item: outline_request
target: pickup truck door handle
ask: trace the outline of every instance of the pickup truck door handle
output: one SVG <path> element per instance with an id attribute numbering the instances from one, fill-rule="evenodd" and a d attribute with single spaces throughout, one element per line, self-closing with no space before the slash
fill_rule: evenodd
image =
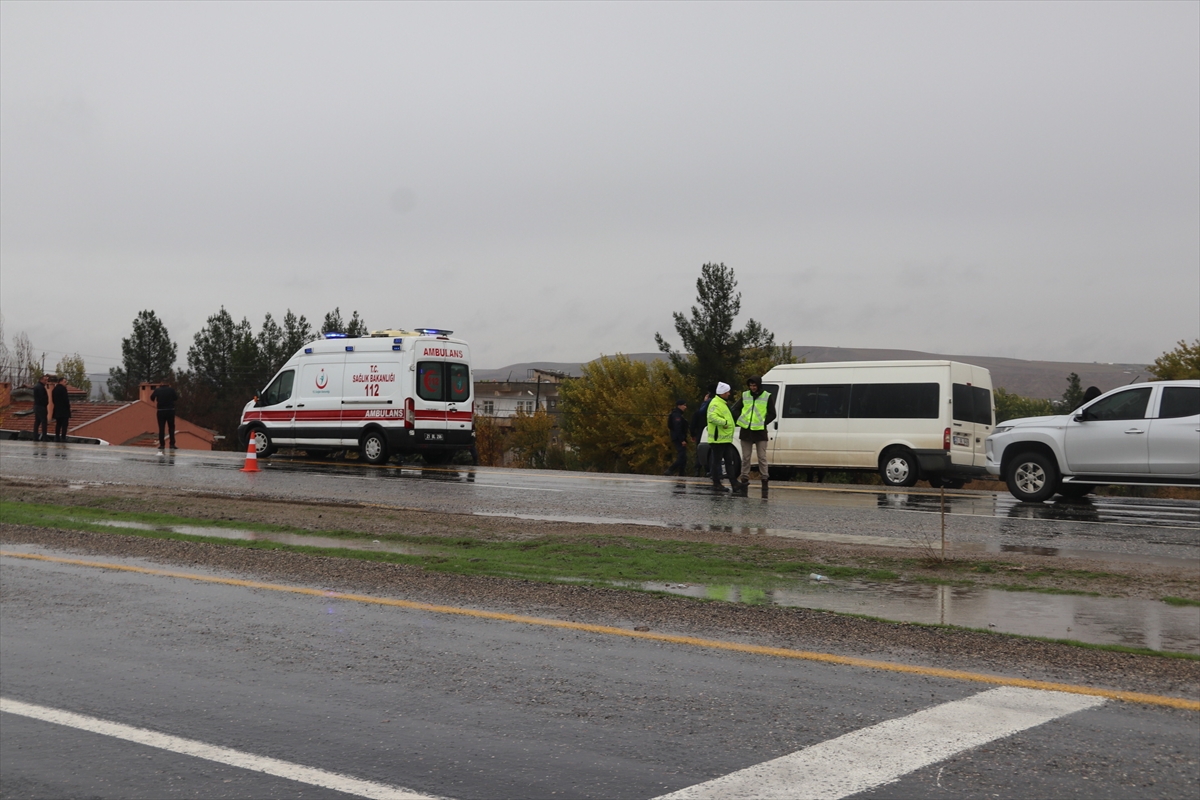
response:
<path id="1" fill-rule="evenodd" d="M 1125 431 L 1126 434 L 1141 434 L 1145 432 L 1142 429 L 1130 428 Z"/>

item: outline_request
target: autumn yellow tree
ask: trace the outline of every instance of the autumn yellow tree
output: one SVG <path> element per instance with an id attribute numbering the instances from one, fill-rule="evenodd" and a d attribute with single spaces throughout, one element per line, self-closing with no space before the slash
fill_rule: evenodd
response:
<path id="1" fill-rule="evenodd" d="M 1165 352 L 1151 365 L 1146 369 L 1159 380 L 1200 379 L 1200 338 L 1189 345 L 1186 341 L 1180 340 L 1174 350 Z"/>
<path id="2" fill-rule="evenodd" d="M 552 447 L 553 420 L 549 413 L 539 405 L 538 409 L 532 414 L 519 410 L 513 420 L 512 430 L 507 443 L 514 455 L 516 466 L 524 468 L 543 469 L 548 467 L 548 454 Z"/>
<path id="3" fill-rule="evenodd" d="M 479 464 L 483 466 L 498 466 L 502 464 L 505 445 L 503 433 L 492 417 L 475 414 L 474 419 L 475 441 Z"/>
<path id="4" fill-rule="evenodd" d="M 647 363 L 632 361 L 623 354 L 603 357 L 584 366 L 581 377 L 560 384 L 562 417 L 561 426 L 568 444 L 575 449 L 581 465 L 589 469 L 622 473 L 659 474 L 674 455 L 665 421 L 676 398 L 684 393 L 685 379 L 669 364 L 663 361 Z"/>

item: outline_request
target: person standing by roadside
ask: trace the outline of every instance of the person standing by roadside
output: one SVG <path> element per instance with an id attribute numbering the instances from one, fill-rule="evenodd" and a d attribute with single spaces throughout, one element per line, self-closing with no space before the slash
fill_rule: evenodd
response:
<path id="1" fill-rule="evenodd" d="M 53 410 L 52 414 L 55 421 L 55 442 L 66 442 L 69 419 L 71 415 L 70 403 L 66 383 L 62 378 L 52 376 L 48 379 L 55 384 L 50 394 L 53 405 Z"/>
<path id="2" fill-rule="evenodd" d="M 737 420 L 738 433 L 741 445 L 742 465 L 738 493 L 748 497 L 749 474 L 752 456 L 757 447 L 758 464 L 761 481 L 763 500 L 768 498 L 769 477 L 767 457 L 768 433 L 767 426 L 777 417 L 771 393 L 761 388 L 761 379 L 755 376 L 746 379 L 747 391 L 742 394 L 740 413 Z"/>
<path id="3" fill-rule="evenodd" d="M 176 449 L 175 407 L 178 397 L 177 391 L 166 382 L 154 389 L 150 395 L 150 400 L 156 403 L 157 412 L 159 453 L 164 450 L 164 427 L 169 428 L 169 441 L 171 451 Z"/>
<path id="4" fill-rule="evenodd" d="M 47 376 L 41 375 L 33 389 L 33 400 L 34 420 L 33 437 L 34 441 L 42 441 L 48 438 L 48 421 L 49 393 L 46 387 Z"/>
<path id="5" fill-rule="evenodd" d="M 711 400 L 715 393 L 716 384 L 712 384 L 707 389 L 702 402 L 698 409 L 692 416 L 690 427 L 690 435 L 697 445 L 695 468 L 697 477 L 701 477 L 709 473 L 709 465 L 701 462 L 701 450 L 699 446 L 702 434 L 707 424 L 707 410 Z"/>
<path id="6" fill-rule="evenodd" d="M 668 417 L 667 424 L 671 440 L 676 450 L 676 458 L 664 475 L 670 476 L 677 473 L 680 478 L 685 475 L 687 460 L 688 423 L 684 416 L 686 409 L 686 400 L 679 399 Z"/>
<path id="7" fill-rule="evenodd" d="M 715 389 L 715 396 L 710 400 L 707 411 L 709 445 L 712 453 L 710 473 L 714 492 L 725 492 L 722 482 L 722 462 L 724 465 L 724 475 L 728 476 L 733 492 L 737 492 L 735 460 L 736 455 L 732 441 L 735 424 L 727 402 L 731 392 L 730 384 L 719 382 Z"/>

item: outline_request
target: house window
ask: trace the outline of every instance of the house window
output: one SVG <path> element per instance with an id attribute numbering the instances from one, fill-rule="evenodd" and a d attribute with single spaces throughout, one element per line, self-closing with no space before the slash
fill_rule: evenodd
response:
<path id="1" fill-rule="evenodd" d="M 479 401 L 479 413 L 486 416 L 493 416 L 495 411 L 494 405 L 494 401 L 490 400 Z"/>
<path id="2" fill-rule="evenodd" d="M 516 412 L 523 412 L 528 414 L 532 414 L 534 410 L 534 401 L 530 400 L 518 400 L 516 403 Z"/>
<path id="3" fill-rule="evenodd" d="M 552 412 L 557 411 L 558 399 L 554 397 L 550 397 L 546 399 L 546 403 L 547 411 Z"/>

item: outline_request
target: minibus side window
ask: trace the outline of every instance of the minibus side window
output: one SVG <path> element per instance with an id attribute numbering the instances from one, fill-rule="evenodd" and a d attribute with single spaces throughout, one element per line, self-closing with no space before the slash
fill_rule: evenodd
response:
<path id="1" fill-rule="evenodd" d="M 417 393 L 420 398 L 429 401 L 444 401 L 444 385 L 443 374 L 444 366 L 443 362 L 417 362 Z"/>
<path id="2" fill-rule="evenodd" d="M 921 419 L 935 419 L 939 418 L 939 383 L 921 383 L 853 384 L 850 401 L 850 418 Z"/>
<path id="3" fill-rule="evenodd" d="M 785 390 L 782 416 L 786 418 L 846 418 L 848 402 L 851 393 L 849 385 L 788 385 Z"/>
<path id="4" fill-rule="evenodd" d="M 968 422 L 992 426 L 992 398 L 990 390 L 978 387 L 955 383 L 952 387 L 953 411 L 953 419 L 957 421 Z"/>
<path id="5" fill-rule="evenodd" d="M 976 417 L 973 408 L 973 398 L 972 387 L 963 384 L 956 383 L 952 384 L 952 395 L 953 419 L 962 422 L 976 422 Z"/>
<path id="6" fill-rule="evenodd" d="M 294 378 L 294 370 L 287 370 L 279 375 L 263 393 L 260 405 L 269 406 L 277 404 L 290 398 L 292 393 Z"/>
<path id="7" fill-rule="evenodd" d="M 992 394 L 990 390 L 979 387 L 970 387 L 972 394 L 974 410 L 974 421 L 979 424 L 990 426 L 993 425 L 992 410 Z"/>
<path id="8" fill-rule="evenodd" d="M 464 402 L 470 397 L 471 389 L 471 383 L 468 365 L 459 363 L 452 363 L 448 365 L 449 381 L 449 398 L 451 402 Z"/>

